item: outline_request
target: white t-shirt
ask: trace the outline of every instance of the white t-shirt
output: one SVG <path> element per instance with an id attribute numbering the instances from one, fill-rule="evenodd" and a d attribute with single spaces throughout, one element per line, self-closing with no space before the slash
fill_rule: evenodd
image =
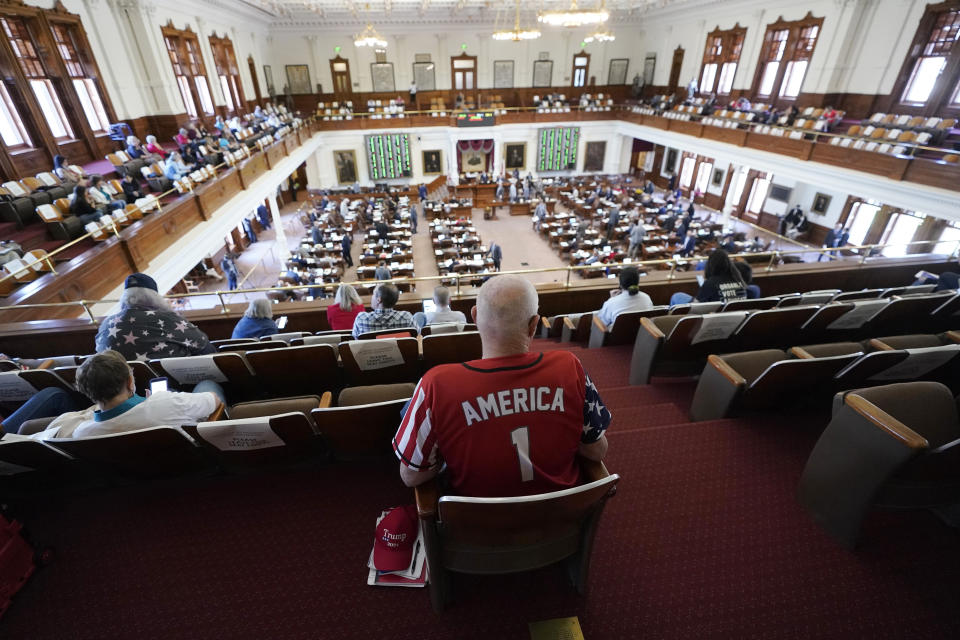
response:
<path id="1" fill-rule="evenodd" d="M 58 438 L 79 438 L 112 434 L 157 426 L 179 426 L 205 420 L 218 407 L 219 399 L 212 393 L 190 393 L 167 391 L 160 391 L 114 418 L 99 422 L 95 421 L 95 406 L 79 411 L 66 413 L 58 417 L 43 431 L 32 436 L 37 439 Z"/>
<path id="2" fill-rule="evenodd" d="M 426 313 L 426 324 L 456 323 L 465 324 L 466 322 L 466 318 L 463 312 L 448 309 L 446 310 L 439 310 Z"/>
<path id="3" fill-rule="evenodd" d="M 622 313 L 634 311 L 641 311 L 650 309 L 654 306 L 649 296 L 641 291 L 631 297 L 627 291 L 622 291 L 617 295 L 612 297 L 605 302 L 599 312 L 599 319 L 609 328 L 614 322 L 617 316 Z"/>

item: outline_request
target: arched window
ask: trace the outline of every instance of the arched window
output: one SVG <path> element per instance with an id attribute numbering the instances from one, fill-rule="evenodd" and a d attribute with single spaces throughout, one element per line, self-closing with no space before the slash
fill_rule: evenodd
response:
<path id="1" fill-rule="evenodd" d="M 801 20 L 789 22 L 780 20 L 768 25 L 757 67 L 753 92 L 759 98 L 768 99 L 774 104 L 794 101 L 799 95 L 823 22 L 823 18 L 815 18 L 809 13 Z"/>
<path id="2" fill-rule="evenodd" d="M 731 91 L 741 52 L 746 30 L 738 24 L 734 28 L 727 30 L 716 29 L 707 36 L 699 87 L 700 94 L 716 93 L 718 95 L 728 95 Z"/>
<path id="3" fill-rule="evenodd" d="M 956 45 L 960 37 L 960 2 L 948 2 L 929 6 L 920 22 L 912 45 L 893 90 L 893 104 L 898 104 L 908 110 L 926 115 L 940 114 L 944 108 L 960 108 L 960 46 Z"/>

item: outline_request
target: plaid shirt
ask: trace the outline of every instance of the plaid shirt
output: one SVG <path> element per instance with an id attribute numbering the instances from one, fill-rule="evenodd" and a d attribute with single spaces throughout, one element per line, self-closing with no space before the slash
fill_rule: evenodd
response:
<path id="1" fill-rule="evenodd" d="M 413 317 L 409 312 L 392 309 L 380 309 L 361 313 L 355 319 L 352 332 L 354 339 L 363 333 L 385 329 L 392 329 L 415 328 Z"/>

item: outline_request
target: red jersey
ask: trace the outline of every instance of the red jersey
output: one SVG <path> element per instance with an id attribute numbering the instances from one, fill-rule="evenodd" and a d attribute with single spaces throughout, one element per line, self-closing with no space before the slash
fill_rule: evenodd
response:
<path id="1" fill-rule="evenodd" d="M 577 357 L 565 350 L 477 360 L 434 367 L 420 380 L 392 444 L 402 463 L 415 470 L 437 468 L 445 461 L 453 489 L 460 495 L 479 497 L 529 495 L 575 486 L 580 476 L 576 458 L 580 443 L 597 442 L 610 422 L 610 415 Z"/>

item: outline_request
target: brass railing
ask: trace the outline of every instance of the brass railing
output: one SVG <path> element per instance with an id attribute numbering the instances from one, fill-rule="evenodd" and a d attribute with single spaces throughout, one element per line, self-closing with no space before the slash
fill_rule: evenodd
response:
<path id="1" fill-rule="evenodd" d="M 415 285 L 420 282 L 456 281 L 457 296 L 463 295 L 462 282 L 502 274 L 523 275 L 545 273 L 565 273 L 565 278 L 562 289 L 571 288 L 571 275 L 578 272 L 635 266 L 639 268 L 664 265 L 669 267 L 664 281 L 670 282 L 677 278 L 677 268 L 706 259 L 701 258 L 672 258 L 652 260 L 627 260 L 615 263 L 527 269 L 493 272 L 465 273 L 399 278 L 377 281 L 365 280 L 331 283 L 322 283 L 223 290 L 165 295 L 167 299 L 175 300 L 208 296 L 217 296 L 221 314 L 230 314 L 225 296 L 267 292 L 284 292 L 308 289 L 322 289 L 327 292 L 333 291 L 341 284 L 366 287 L 387 283 Z M 960 253 L 960 240 L 929 240 L 904 243 L 871 244 L 830 248 L 813 248 L 731 254 L 736 258 L 770 258 L 764 268 L 765 272 L 773 271 L 782 261 L 783 256 L 814 253 L 827 255 L 829 259 L 837 259 L 835 255 L 841 252 L 851 252 L 861 257 L 855 262 L 858 268 L 863 267 L 869 257 L 885 257 L 878 253 L 887 248 L 954 243 L 954 249 L 947 260 L 955 259 Z M 37 308 L 80 307 L 93 324 L 97 322 L 91 309 L 94 305 L 118 303 L 117 299 L 83 300 L 55 303 L 20 304 L 12 307 L 0 307 L 0 312 Z"/>

